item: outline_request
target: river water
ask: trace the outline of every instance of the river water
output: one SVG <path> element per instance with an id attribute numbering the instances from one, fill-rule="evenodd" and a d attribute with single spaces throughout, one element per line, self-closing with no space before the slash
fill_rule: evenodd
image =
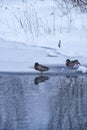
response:
<path id="1" fill-rule="evenodd" d="M 37 74 L 33 75 L 29 74 L 0 74 L 0 130 L 87 130 L 87 76 L 85 75 L 67 75 L 69 76 L 63 75 L 48 75 L 40 76 Z"/>

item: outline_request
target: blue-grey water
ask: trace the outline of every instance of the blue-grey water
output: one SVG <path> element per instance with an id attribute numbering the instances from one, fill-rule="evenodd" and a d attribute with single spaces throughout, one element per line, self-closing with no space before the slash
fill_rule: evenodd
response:
<path id="1" fill-rule="evenodd" d="M 48 75 L 39 76 L 38 73 L 34 75 L 35 74 L 5 74 L 1 73 L 0 76 L 0 130 L 87 130 L 87 75 L 65 75 L 67 74 L 61 75 L 53 75 L 48 73 Z"/>

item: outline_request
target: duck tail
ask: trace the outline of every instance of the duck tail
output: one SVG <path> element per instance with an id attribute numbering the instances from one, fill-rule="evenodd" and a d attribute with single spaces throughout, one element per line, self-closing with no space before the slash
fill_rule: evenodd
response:
<path id="1" fill-rule="evenodd" d="M 76 59 L 76 64 L 80 64 L 81 63 L 77 60 Z"/>
<path id="2" fill-rule="evenodd" d="M 46 66 L 47 72 L 49 70 L 48 66 L 47 68 Z"/>

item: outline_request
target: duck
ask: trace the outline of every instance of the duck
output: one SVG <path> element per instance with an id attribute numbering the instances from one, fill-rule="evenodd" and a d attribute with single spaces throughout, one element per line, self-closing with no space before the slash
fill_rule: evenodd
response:
<path id="1" fill-rule="evenodd" d="M 61 45 L 61 40 L 59 40 L 58 46 L 60 49 Z"/>
<path id="2" fill-rule="evenodd" d="M 74 60 L 70 61 L 70 59 L 67 59 L 66 62 L 66 66 L 69 67 L 74 67 L 72 66 L 77 65 L 81 63 L 77 60 Z"/>
<path id="3" fill-rule="evenodd" d="M 48 71 L 49 69 L 47 66 L 40 64 L 36 62 L 34 65 L 34 69 L 40 71 L 41 76 L 43 72 L 44 71 Z"/>

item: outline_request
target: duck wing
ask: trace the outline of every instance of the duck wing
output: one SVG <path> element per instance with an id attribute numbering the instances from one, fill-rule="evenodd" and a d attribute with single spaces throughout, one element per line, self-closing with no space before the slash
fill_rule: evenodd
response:
<path id="1" fill-rule="evenodd" d="M 49 68 L 46 66 L 39 64 L 38 66 L 38 70 L 43 71 L 47 71 Z"/>

